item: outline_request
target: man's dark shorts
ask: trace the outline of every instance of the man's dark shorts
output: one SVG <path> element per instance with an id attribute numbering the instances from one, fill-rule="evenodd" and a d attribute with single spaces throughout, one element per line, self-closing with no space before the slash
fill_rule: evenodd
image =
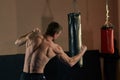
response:
<path id="1" fill-rule="evenodd" d="M 46 79 L 43 73 L 30 73 L 32 74 L 28 73 L 22 72 L 20 78 L 20 80 L 46 80 Z"/>

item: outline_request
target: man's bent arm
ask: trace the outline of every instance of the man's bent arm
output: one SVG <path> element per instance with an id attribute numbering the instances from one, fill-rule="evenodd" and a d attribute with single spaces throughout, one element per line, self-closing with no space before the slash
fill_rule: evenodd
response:
<path id="1" fill-rule="evenodd" d="M 87 48 L 86 46 L 82 46 L 81 51 L 76 55 L 72 57 L 70 57 L 65 53 L 63 52 L 65 51 L 60 51 L 62 52 L 58 54 L 58 56 L 60 59 L 61 60 L 65 63 L 72 67 L 73 66 L 77 63 L 84 54 L 86 52 Z"/>
<path id="2" fill-rule="evenodd" d="M 24 35 L 23 35 L 20 37 L 15 41 L 15 45 L 21 46 L 21 45 L 25 44 L 28 39 L 29 35 L 33 32 L 32 31 L 28 33 Z"/>

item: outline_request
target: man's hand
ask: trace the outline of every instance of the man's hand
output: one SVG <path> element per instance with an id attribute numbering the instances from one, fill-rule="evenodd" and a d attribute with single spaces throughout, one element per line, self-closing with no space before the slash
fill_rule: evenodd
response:
<path id="1" fill-rule="evenodd" d="M 36 33 L 41 33 L 41 30 L 38 28 L 36 28 L 32 31 Z"/>
<path id="2" fill-rule="evenodd" d="M 33 29 L 32 33 L 28 35 L 28 38 L 32 39 L 33 38 L 36 36 L 41 34 L 41 30 L 38 28 L 34 28 L 36 29 Z"/>
<path id="3" fill-rule="evenodd" d="M 80 51 L 83 55 L 87 49 L 87 46 L 83 45 L 82 44 Z"/>

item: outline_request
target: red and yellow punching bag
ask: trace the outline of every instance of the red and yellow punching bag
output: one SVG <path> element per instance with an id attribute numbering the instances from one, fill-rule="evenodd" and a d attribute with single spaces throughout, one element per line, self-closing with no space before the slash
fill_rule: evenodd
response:
<path id="1" fill-rule="evenodd" d="M 109 21 L 109 13 L 108 0 L 106 0 L 106 21 L 104 25 L 102 26 L 101 31 L 101 52 L 107 54 L 105 53 L 109 54 L 113 54 L 114 52 L 114 31 L 113 26 Z"/>
<path id="2" fill-rule="evenodd" d="M 101 29 L 101 51 L 102 53 L 113 54 L 114 52 L 114 34 L 113 25 L 111 24 L 106 23 L 108 24 L 103 25 Z"/>

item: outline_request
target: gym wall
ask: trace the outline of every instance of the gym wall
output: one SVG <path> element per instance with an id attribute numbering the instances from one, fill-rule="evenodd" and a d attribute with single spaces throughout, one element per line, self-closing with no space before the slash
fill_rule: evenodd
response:
<path id="1" fill-rule="evenodd" d="M 56 41 L 63 47 L 65 51 L 68 51 L 68 28 L 68 19 L 67 14 L 73 12 L 73 0 L 49 0 L 48 4 L 46 1 L 48 0 L 0 0 L 0 12 L 1 10 L 0 17 L 0 34 L 0 55 L 8 55 L 20 53 L 24 53 L 25 49 L 25 46 L 21 47 L 18 48 L 18 47 L 14 45 L 14 42 L 19 36 L 24 34 L 32 30 L 33 28 L 38 27 L 44 32 L 49 22 L 53 20 L 56 21 L 58 21 L 63 27 L 63 32 L 59 39 Z M 83 43 L 87 45 L 89 50 L 94 50 L 99 49 L 100 51 L 100 29 L 103 24 L 104 24 L 105 20 L 106 11 L 105 10 L 105 0 L 80 0 L 82 1 L 77 0 L 76 9 L 81 12 L 82 26 L 82 35 Z M 112 1 L 114 0 L 110 0 L 110 12 L 111 10 L 110 16 L 111 22 L 116 25 L 117 24 L 116 21 L 117 20 L 114 13 L 115 13 L 116 9 L 116 8 L 112 6 L 115 6 L 115 3 Z M 116 34 L 118 34 L 118 32 L 119 31 L 115 31 Z M 118 39 L 118 35 L 114 36 Z M 117 28 L 118 26 L 114 27 Z"/>

